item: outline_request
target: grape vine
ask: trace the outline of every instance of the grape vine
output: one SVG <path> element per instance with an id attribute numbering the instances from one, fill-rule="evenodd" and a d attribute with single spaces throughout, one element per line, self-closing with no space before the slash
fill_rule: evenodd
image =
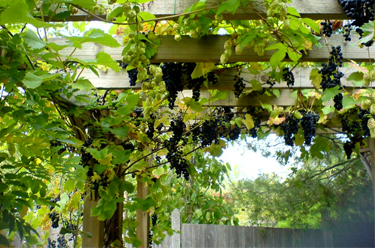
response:
<path id="1" fill-rule="evenodd" d="M 344 11 L 347 16 L 352 19 L 349 23 L 344 26 L 345 31 L 344 36 L 346 41 L 351 41 L 350 34 L 350 30 L 353 30 L 355 28 L 356 31 L 360 36 L 361 39 L 364 32 L 361 28 L 361 26 L 370 21 L 374 21 L 375 17 L 375 0 L 338 0 Z M 374 41 L 372 39 L 364 43 L 363 45 L 368 47 L 372 45 Z"/>

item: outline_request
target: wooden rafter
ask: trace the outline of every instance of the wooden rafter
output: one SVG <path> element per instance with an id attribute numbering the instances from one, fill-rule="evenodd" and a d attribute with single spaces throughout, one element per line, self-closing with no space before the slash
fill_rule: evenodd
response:
<path id="1" fill-rule="evenodd" d="M 85 70 L 81 76 L 88 78 L 95 88 L 107 90 L 120 89 L 141 89 L 141 83 L 138 83 L 134 86 L 130 86 L 128 74 L 126 70 L 124 69 L 119 72 L 114 71 L 110 69 L 106 71 L 99 71 L 99 77 L 89 70 Z M 293 71 L 295 79 L 294 86 L 288 87 L 285 81 L 275 84 L 272 88 L 279 89 L 312 89 L 313 87 L 309 78 L 312 68 L 296 67 Z M 234 77 L 236 73 L 235 69 L 221 69 L 217 71 L 218 77 L 218 81 L 215 85 L 209 84 L 208 87 L 202 86 L 202 89 L 209 89 L 230 90 L 234 90 Z M 256 80 L 265 87 L 270 87 L 265 84 L 269 78 L 266 71 L 257 75 L 249 73 L 247 69 L 243 69 L 240 76 L 243 78 L 247 88 L 252 88 L 251 80 Z M 339 68 L 345 75 L 341 80 L 342 85 L 348 88 L 357 88 L 353 85 L 353 81 L 348 81 L 347 77 L 352 73 L 357 71 L 355 69 L 348 67 Z M 374 87 L 371 84 L 370 87 Z"/>
<path id="2" fill-rule="evenodd" d="M 209 62 L 220 63 L 220 55 L 224 53 L 224 42 L 229 39 L 229 36 L 224 36 L 214 35 L 203 37 L 200 39 L 193 39 L 189 37 L 184 37 L 179 41 L 175 41 L 173 36 L 169 36 L 161 37 L 161 44 L 156 55 L 151 59 L 151 63 L 172 62 Z M 373 62 L 373 58 L 375 54 L 375 47 L 365 48 L 361 48 L 355 44 L 359 41 L 354 36 L 351 42 L 345 42 L 342 35 L 334 35 L 330 38 L 320 40 L 321 46 L 341 46 L 344 59 L 348 59 L 360 62 Z M 82 49 L 77 49 L 74 54 L 72 59 L 76 58 L 82 60 L 88 60 L 95 59 L 97 52 L 104 51 L 110 55 L 114 60 L 122 61 L 122 47 L 114 48 L 106 47 L 93 43 L 85 43 Z M 228 63 L 237 62 L 256 62 L 269 61 L 274 51 L 266 51 L 263 56 L 259 56 L 251 47 L 243 50 L 241 55 L 234 54 L 228 58 Z M 330 48 L 319 48 L 315 47 L 301 58 L 300 62 L 323 62 L 328 60 L 329 56 Z M 68 57 L 72 52 L 74 48 L 66 48 L 59 52 L 64 57 Z M 50 39 L 50 41 L 60 44 L 64 44 L 66 40 L 60 39 Z M 122 37 L 117 37 L 118 42 L 122 45 Z"/>
<path id="3" fill-rule="evenodd" d="M 319 0 L 309 1 L 293 0 L 289 6 L 295 8 L 304 19 L 305 17 L 317 20 L 324 19 L 347 19 L 347 17 L 343 11 L 337 0 Z M 199 0 L 155 0 L 152 2 L 142 5 L 142 11 L 146 11 L 154 14 L 156 18 L 167 17 L 182 14 L 185 10 L 198 1 Z M 259 14 L 264 17 L 266 12 L 263 2 L 258 0 L 256 1 L 252 1 L 252 3 L 258 13 L 254 12 L 249 8 L 239 8 L 237 12 L 234 15 L 225 11 L 223 14 L 223 18 L 227 20 L 251 20 L 260 18 Z M 68 18 L 66 21 L 88 21 L 97 20 L 97 18 L 93 16 L 87 15 L 81 12 Z M 210 7 L 218 6 L 218 0 L 207 0 L 207 6 Z M 107 15 L 101 14 L 97 14 L 99 18 L 105 19 Z M 59 19 L 52 19 L 52 21 L 62 21 Z"/>

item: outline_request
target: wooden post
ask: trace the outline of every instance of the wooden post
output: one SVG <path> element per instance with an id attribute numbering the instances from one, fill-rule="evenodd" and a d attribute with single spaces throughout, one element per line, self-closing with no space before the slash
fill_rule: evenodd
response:
<path id="1" fill-rule="evenodd" d="M 371 171 L 372 186 L 373 190 L 374 202 L 374 216 L 375 214 L 375 168 L 375 139 L 373 138 L 369 138 L 370 157 Z M 374 222 L 374 238 L 375 236 L 375 220 Z M 374 248 L 375 246 L 375 238 L 374 240 Z"/>
<path id="2" fill-rule="evenodd" d="M 171 248 L 180 248 L 181 246 L 181 234 L 178 232 L 181 232 L 181 214 L 179 210 L 178 209 L 174 209 L 172 213 L 171 227 L 175 232 L 172 236 L 172 241 Z"/>
<path id="3" fill-rule="evenodd" d="M 97 206 L 98 201 L 96 200 L 86 199 L 84 203 L 83 223 L 82 246 L 82 247 L 86 248 L 99 247 L 103 247 L 104 243 L 104 223 L 103 221 L 99 221 L 97 217 L 92 217 L 91 214 L 91 210 L 92 208 Z M 90 234 L 89 236 L 86 234 Z"/>
<path id="4" fill-rule="evenodd" d="M 149 212 L 144 212 L 138 208 L 137 213 L 137 223 L 138 221 L 139 225 L 137 228 L 137 234 L 138 240 L 139 238 L 142 243 L 141 248 L 148 248 L 149 246 L 149 237 L 150 223 Z M 144 182 L 141 182 L 140 178 L 138 178 L 137 181 L 137 197 L 143 199 L 145 199 L 149 194 L 149 192 L 148 188 Z"/>

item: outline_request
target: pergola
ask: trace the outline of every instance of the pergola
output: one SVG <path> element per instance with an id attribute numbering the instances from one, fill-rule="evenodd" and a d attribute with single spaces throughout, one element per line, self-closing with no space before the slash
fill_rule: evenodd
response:
<path id="1" fill-rule="evenodd" d="M 295 105 L 299 100 L 291 96 L 294 90 L 314 89 L 314 86 L 310 79 L 311 67 L 298 67 L 294 69 L 295 83 L 293 87 L 288 87 L 285 82 L 275 85 L 273 89 L 279 89 L 279 96 L 271 96 L 256 94 L 243 94 L 237 99 L 233 92 L 233 78 L 236 73 L 234 69 L 223 69 L 220 74 L 218 83 L 202 89 L 202 96 L 209 96 L 207 90 L 216 89 L 226 92 L 227 96 L 225 100 L 218 100 L 209 104 L 209 106 L 244 107 L 254 106 L 258 107 L 262 104 L 268 104 L 286 107 Z M 220 63 L 220 57 L 223 52 L 224 43 L 231 36 L 221 35 L 209 35 L 198 39 L 194 39 L 187 36 L 178 41 L 172 36 L 159 36 L 161 44 L 156 55 L 150 59 L 151 63 L 179 62 L 210 63 Z M 356 62 L 374 62 L 375 47 L 361 48 L 355 44 L 359 43 L 359 39 L 353 37 L 351 42 L 344 41 L 343 35 L 335 34 L 328 38 L 320 38 L 321 47 L 314 46 L 312 50 L 302 56 L 299 62 L 324 62 L 329 59 L 330 53 L 328 46 L 341 46 L 344 59 L 347 61 L 352 60 Z M 306 1 L 294 0 L 289 5 L 297 10 L 302 18 L 310 18 L 314 20 L 331 19 L 348 19 L 337 0 L 322 0 Z M 183 16 L 186 8 L 199 1 L 195 0 L 155 0 L 148 3 L 142 4 L 142 10 L 154 14 L 157 20 L 176 20 L 179 16 Z M 134 86 L 129 86 L 129 79 L 126 70 L 117 72 L 110 70 L 100 72 L 99 78 L 93 73 L 85 71 L 82 75 L 91 81 L 97 89 L 113 90 L 122 89 L 141 89 L 141 82 Z M 98 247 L 103 246 L 104 223 L 95 217 L 90 217 L 90 211 L 97 203 L 97 199 L 85 200 L 83 231 L 92 233 L 92 238 L 83 237 L 83 247 Z M 81 49 L 75 51 L 75 58 L 84 59 L 95 59 L 97 53 L 105 50 L 114 60 L 123 61 L 122 47 L 114 48 L 106 47 L 93 43 L 88 43 Z M 223 18 L 227 20 L 259 20 L 267 15 L 263 5 L 263 0 L 251 1 L 256 11 L 241 8 L 234 14 L 223 12 Z M 261 57 L 251 49 L 245 48 L 240 55 L 234 54 L 228 58 L 228 63 L 243 62 L 268 62 L 275 51 L 267 51 Z M 369 137 L 368 148 L 362 150 L 362 160 L 372 180 L 374 193 L 375 187 L 375 139 Z M 148 242 L 149 222 L 148 212 L 137 211 L 137 219 L 140 224 L 136 233 L 143 243 L 142 247 L 147 247 Z M 106 15 L 91 15 L 81 12 L 70 17 L 65 21 L 106 21 Z M 255 79 L 261 82 L 266 82 L 268 77 L 266 73 L 256 75 L 248 73 L 244 68 L 242 76 L 246 82 L 246 89 L 252 89 L 251 80 Z M 349 92 L 357 89 L 353 82 L 347 79 L 348 75 L 358 70 L 352 67 L 341 68 L 345 73 L 342 83 Z M 322 133 L 327 132 L 333 133 L 340 129 L 339 125 L 328 122 L 325 130 L 318 130 Z M 138 181 L 138 197 L 143 198 L 147 196 L 147 188 L 144 183 Z M 219 4 L 214 0 L 207 0 L 207 8 L 216 8 Z M 72 49 L 63 49 L 60 53 L 63 57 L 67 57 L 72 53 Z M 54 42 L 60 44 L 64 43 L 64 39 L 49 39 Z M 123 37 L 116 37 L 117 41 L 121 44 Z M 122 218 L 121 211 L 117 213 L 118 218 Z"/>

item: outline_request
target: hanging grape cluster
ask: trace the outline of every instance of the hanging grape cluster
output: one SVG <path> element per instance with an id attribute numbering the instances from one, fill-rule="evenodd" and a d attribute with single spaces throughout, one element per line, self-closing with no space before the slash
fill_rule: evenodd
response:
<path id="1" fill-rule="evenodd" d="M 258 134 L 257 133 L 260 128 L 261 124 L 261 116 L 262 114 L 258 108 L 254 108 L 254 107 L 252 108 L 248 108 L 247 110 L 247 114 L 250 114 L 252 116 L 254 124 L 254 127 L 249 130 L 249 134 L 250 134 L 252 138 L 257 138 Z"/>
<path id="2" fill-rule="evenodd" d="M 341 67 L 343 62 L 343 57 L 340 46 L 336 46 L 338 47 L 332 47 L 328 64 L 324 63 L 322 65 L 322 69 L 318 71 L 322 75 L 322 79 L 321 86 L 324 92 L 327 89 L 333 88 L 339 85 L 339 89 L 343 88 L 342 87 L 341 83 L 341 79 L 344 75 L 343 73 L 339 71 L 339 67 Z M 334 102 L 334 106 L 336 110 L 341 110 L 343 107 L 343 97 L 342 93 L 340 93 L 335 96 L 333 100 Z"/>
<path id="3" fill-rule="evenodd" d="M 323 90 L 331 88 L 333 88 L 339 85 L 341 88 L 341 79 L 344 75 L 343 73 L 339 71 L 339 67 L 341 67 L 343 62 L 343 56 L 341 50 L 341 46 L 336 46 L 338 47 L 332 47 L 328 64 L 323 62 L 322 66 L 322 69 L 318 71 L 320 72 L 318 73 L 322 74 L 322 79 L 321 86 Z"/>
<path id="4" fill-rule="evenodd" d="M 326 20 L 321 22 L 323 36 L 324 34 L 327 37 L 331 37 L 331 36 L 333 32 L 332 22 L 330 20 Z"/>
<path id="5" fill-rule="evenodd" d="M 293 72 L 288 68 L 284 68 L 283 71 L 283 80 L 287 82 L 287 85 L 290 89 L 290 87 L 294 86 L 295 80 Z"/>
<path id="6" fill-rule="evenodd" d="M 346 154 L 348 159 L 350 159 L 356 145 L 359 144 L 363 145 L 364 138 L 370 136 L 370 131 L 368 127 L 368 120 L 374 117 L 368 109 L 360 109 L 354 108 L 356 109 L 351 109 L 347 112 L 340 115 L 342 130 L 346 135 L 349 140 L 345 142 L 344 146 L 344 150 Z"/>
<path id="7" fill-rule="evenodd" d="M 191 76 L 196 66 L 196 64 L 194 63 L 184 63 L 183 66 L 183 73 L 187 78 L 187 87 L 190 89 L 192 89 L 193 94 L 192 98 L 196 101 L 198 101 L 200 97 L 200 90 L 205 80 L 206 79 L 202 76 L 198 78 L 194 78 L 193 80 L 192 76 Z"/>
<path id="8" fill-rule="evenodd" d="M 305 141 L 304 143 L 307 145 L 311 145 L 311 143 L 314 136 L 315 138 L 316 128 L 316 124 L 319 117 L 318 115 L 312 112 L 304 112 L 300 122 L 303 130 Z"/>
<path id="9" fill-rule="evenodd" d="M 238 72 L 234 77 L 235 84 L 234 85 L 234 93 L 236 98 L 239 98 L 245 88 L 246 85 L 245 84 L 242 77 L 241 76 L 240 72 Z"/>
<path id="10" fill-rule="evenodd" d="M 68 242 L 65 238 L 65 235 L 60 235 L 62 234 L 58 235 L 57 241 L 55 240 L 51 240 L 49 237 L 48 240 L 47 248 L 67 248 L 69 247 Z"/>
<path id="11" fill-rule="evenodd" d="M 344 94 L 340 93 L 333 97 L 334 105 L 335 109 L 339 111 L 340 110 L 343 108 L 343 95 Z"/>
<path id="12" fill-rule="evenodd" d="M 136 68 L 132 69 L 127 71 L 127 72 L 129 80 L 130 86 L 135 86 L 136 84 L 137 79 L 138 75 L 138 69 Z M 128 63 L 121 63 L 121 67 L 124 69 L 126 69 L 128 65 Z"/>
<path id="13" fill-rule="evenodd" d="M 63 143 L 57 140 L 54 140 L 50 141 L 51 148 L 58 147 L 62 146 L 62 148 L 60 148 L 57 152 L 58 155 L 60 155 L 67 150 L 67 149 L 66 145 L 65 147 Z"/>
<path id="14" fill-rule="evenodd" d="M 183 83 L 181 79 L 182 71 L 182 64 L 180 63 L 166 63 L 161 66 L 163 74 L 162 78 L 165 83 L 168 93 L 169 109 L 173 109 L 178 93 L 179 92 L 183 91 Z"/>
<path id="15" fill-rule="evenodd" d="M 180 147 L 178 145 L 181 140 L 186 144 L 187 140 L 184 134 L 186 126 L 181 117 L 179 117 L 171 120 L 169 132 L 170 131 L 173 133 L 169 140 L 165 141 L 165 146 L 168 151 L 168 153 L 166 157 L 171 166 L 171 168 L 175 170 L 177 177 L 183 176 L 186 180 L 190 180 L 189 179 L 188 165 L 186 159 L 183 158 L 183 154 Z"/>
<path id="16" fill-rule="evenodd" d="M 155 125 L 155 115 L 151 114 L 150 116 L 150 120 L 148 121 L 147 122 L 148 130 L 147 128 L 146 134 L 148 137 L 148 138 L 152 140 L 155 132 L 154 123 Z"/>
<path id="17" fill-rule="evenodd" d="M 49 208 L 50 211 L 49 216 L 50 220 L 51 218 L 52 226 L 50 227 L 54 228 L 58 228 L 59 224 L 59 214 L 54 211 L 53 211 L 55 206 L 54 205 L 50 205 Z M 50 202 L 56 204 L 59 200 L 60 202 L 60 196 L 58 196 L 56 197 L 51 199 Z"/>
<path id="18" fill-rule="evenodd" d="M 352 24 L 353 25 L 357 26 L 361 26 L 364 24 L 374 20 L 374 9 L 375 1 L 373 0 L 338 0 L 338 1 L 342 7 L 346 15 L 350 18 L 354 20 Z"/>
<path id="19" fill-rule="evenodd" d="M 219 136 L 218 133 L 218 120 L 216 119 L 212 120 L 207 120 L 203 122 L 202 127 L 202 138 L 201 142 L 203 146 L 207 146 L 214 142 L 214 143 L 218 143 Z"/>
<path id="20" fill-rule="evenodd" d="M 285 119 L 280 125 L 281 130 L 283 131 L 284 135 L 285 144 L 290 146 L 294 146 L 295 134 L 297 134 L 299 127 L 299 121 L 301 121 L 294 116 L 295 115 L 289 114 L 287 115 L 286 115 Z"/>
<path id="21" fill-rule="evenodd" d="M 348 24 L 344 26 L 345 35 L 344 33 L 345 40 L 349 41 L 351 40 L 350 35 L 350 30 L 353 30 L 355 28 L 356 31 L 362 39 L 363 31 L 360 27 L 364 24 L 375 19 L 375 0 L 338 0 L 343 9 L 345 13 L 352 21 Z M 363 44 L 368 47 L 373 44 L 373 39 Z"/>
<path id="22" fill-rule="evenodd" d="M 172 109 L 174 106 L 175 101 L 179 92 L 183 91 L 185 85 L 194 92 L 192 97 L 195 101 L 199 101 L 201 87 L 206 80 L 206 77 L 202 76 L 194 79 L 191 76 L 196 66 L 196 63 L 166 63 L 161 66 L 163 75 L 162 79 L 164 80 L 166 85 L 166 89 L 169 93 L 168 95 L 169 107 Z M 207 80 L 214 84 L 218 82 L 218 76 L 212 71 L 207 74 Z"/>

